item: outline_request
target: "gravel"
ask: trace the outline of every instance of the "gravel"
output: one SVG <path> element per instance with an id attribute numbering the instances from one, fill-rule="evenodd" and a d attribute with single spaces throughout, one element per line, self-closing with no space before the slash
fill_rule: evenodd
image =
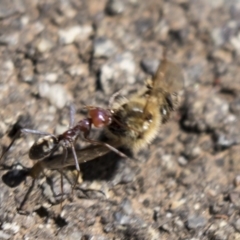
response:
<path id="1" fill-rule="evenodd" d="M 67 106 L 71 101 L 76 108 L 75 122 L 87 117 L 84 105 L 107 107 L 110 97 L 118 90 L 127 98 L 143 86 L 146 80 L 154 74 L 164 54 L 183 69 L 185 77 L 185 89 L 179 109 L 172 114 L 169 120 L 159 131 L 155 140 L 129 159 L 124 159 L 111 153 L 80 165 L 81 173 L 76 188 L 72 191 L 76 176 L 75 167 L 63 170 L 63 186 L 61 186 L 61 174 L 57 171 L 45 170 L 34 182 L 25 172 L 36 163 L 28 158 L 28 150 L 37 139 L 37 135 L 24 135 L 17 139 L 11 148 L 1 161 L 0 184 L 0 239 L 96 239 L 100 240 L 121 239 L 164 239 L 240 239 L 239 215 L 238 214 L 240 194 L 239 190 L 240 122 L 240 72 L 239 65 L 240 39 L 239 35 L 240 7 L 239 1 L 177 0 L 122 1 L 118 0 L 90 1 L 68 0 L 58 1 L 0 0 L 0 139 L 1 150 L 7 147 L 17 130 L 22 127 L 58 134 L 62 133 L 68 125 L 69 113 Z M 102 134 L 102 130 L 92 128 L 91 138 L 96 139 Z M 80 137 L 75 148 L 80 148 L 88 144 Z"/>
<path id="2" fill-rule="evenodd" d="M 111 15 L 117 15 L 123 13 L 123 12 L 125 8 L 125 6 L 124 1 L 116 0 L 109 0 L 106 7 L 106 12 Z"/>
<path id="3" fill-rule="evenodd" d="M 117 49 L 113 41 L 109 39 L 107 39 L 103 37 L 99 37 L 94 40 L 94 56 L 97 57 L 104 57 L 108 58 L 112 56 L 116 53 Z"/>
<path id="4" fill-rule="evenodd" d="M 39 93 L 42 98 L 47 98 L 50 102 L 51 104 L 55 106 L 59 109 L 62 109 L 67 103 L 70 99 L 70 95 L 66 92 L 66 90 L 62 85 L 58 84 L 50 85 L 46 82 L 42 82 L 44 83 L 40 83 L 39 88 Z"/>
<path id="5" fill-rule="evenodd" d="M 207 222 L 205 218 L 200 216 L 189 216 L 188 220 L 187 221 L 187 226 L 189 229 L 193 229 L 200 228 L 205 226 Z"/>

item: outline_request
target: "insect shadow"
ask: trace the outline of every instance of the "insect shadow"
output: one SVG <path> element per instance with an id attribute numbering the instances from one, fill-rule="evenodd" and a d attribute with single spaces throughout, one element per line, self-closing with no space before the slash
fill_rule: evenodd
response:
<path id="1" fill-rule="evenodd" d="M 83 180 L 87 180 L 91 181 L 98 180 L 109 180 L 113 177 L 118 166 L 119 161 L 123 161 L 123 158 L 117 154 L 109 150 L 101 156 L 96 156 L 95 158 L 89 159 L 85 162 L 81 162 L 81 156 L 80 159 L 80 163 L 82 175 Z M 46 168 L 54 170 L 58 170 L 63 167 L 58 163 L 59 167 L 55 163 L 57 159 L 61 159 L 63 157 L 61 153 L 56 155 L 52 156 L 45 159 L 36 163 L 32 168 L 27 168 L 25 166 L 22 170 L 17 168 L 19 164 L 14 164 L 16 165 L 10 167 L 8 166 L 2 166 L 2 170 L 10 170 L 2 176 L 2 180 L 8 187 L 14 188 L 18 186 L 25 181 L 27 177 L 31 177 L 33 179 L 37 178 L 40 173 Z M 101 148 L 98 146 L 90 146 L 80 150 L 76 150 L 77 156 L 81 155 L 82 153 L 86 154 L 88 152 L 93 151 L 97 148 Z M 69 149 L 69 158 L 66 162 L 66 168 L 73 169 L 75 167 L 70 165 L 74 164 L 71 161 L 71 153 Z M 132 153 L 127 149 L 121 146 L 120 151 L 131 156 Z"/>
<path id="2" fill-rule="evenodd" d="M 29 174 L 29 170 L 27 169 L 14 169 L 10 170 L 2 176 L 2 181 L 9 187 L 14 188 L 18 186 L 23 182 L 24 182 Z"/>

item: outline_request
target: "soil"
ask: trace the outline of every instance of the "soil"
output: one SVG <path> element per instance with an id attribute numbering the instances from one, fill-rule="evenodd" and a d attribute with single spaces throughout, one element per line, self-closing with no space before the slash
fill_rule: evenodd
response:
<path id="1" fill-rule="evenodd" d="M 19 128 L 26 128 L 53 133 L 61 133 L 67 128 L 69 120 L 68 102 L 73 102 L 76 109 L 76 120 L 86 117 L 85 105 L 107 107 L 112 94 L 123 88 L 126 95 L 142 87 L 146 79 L 154 73 L 165 50 L 168 57 L 183 69 L 185 77 L 184 98 L 179 109 L 171 117 L 170 121 L 162 126 L 158 135 L 148 148 L 142 150 L 131 159 L 125 159 L 113 153 L 108 154 L 80 165 L 82 173 L 73 192 L 71 187 L 76 176 L 76 170 L 67 168 L 63 172 L 63 196 L 61 186 L 61 171 L 44 169 L 44 174 L 34 179 L 25 174 L 37 162 L 28 158 L 28 152 L 37 137 L 30 134 L 18 138 L 2 160 L 0 188 L 0 239 L 86 239 L 97 240 L 120 239 L 173 239 L 219 239 L 240 239 L 240 119 L 240 2 L 236 0 L 171 0 L 167 1 L 161 0 L 90 0 L 1 0 L 0 5 L 0 126 L 1 148 L 5 150 Z M 91 137 L 96 139 L 103 130 L 93 129 Z M 77 148 L 80 149 L 87 144 L 79 140 Z M 60 170 L 62 165 L 59 159 Z"/>

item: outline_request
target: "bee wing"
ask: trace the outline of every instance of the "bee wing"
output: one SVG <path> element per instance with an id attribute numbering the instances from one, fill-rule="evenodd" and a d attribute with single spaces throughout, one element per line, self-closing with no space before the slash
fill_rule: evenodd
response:
<path id="1" fill-rule="evenodd" d="M 100 157 L 106 154 L 110 151 L 111 151 L 108 147 L 101 145 L 91 145 L 87 147 L 76 151 L 77 156 L 78 160 L 79 163 L 83 163 L 94 159 L 98 157 Z M 64 156 L 64 154 L 60 154 L 54 155 L 43 160 L 39 162 L 42 168 L 54 169 L 58 169 L 70 166 L 74 166 L 75 165 L 75 161 L 73 156 L 72 151 L 69 151 L 67 159 L 65 161 L 63 167 L 61 159 L 62 160 Z M 120 147 L 120 143 L 114 142 L 115 143 L 111 143 L 111 146 L 116 147 L 114 148 Z"/>
<path id="2" fill-rule="evenodd" d="M 174 109 L 176 104 L 177 104 L 179 95 L 178 93 L 183 89 L 184 85 L 184 76 L 182 71 L 180 67 L 179 67 L 174 63 L 168 60 L 164 57 L 161 61 L 161 62 L 156 72 L 156 73 L 152 79 L 150 95 L 149 96 L 144 109 L 144 113 L 147 117 L 149 106 L 154 105 L 165 105 L 166 101 L 169 105 L 168 101 L 169 100 L 165 98 L 170 95 L 169 99 L 170 105 L 170 109 Z M 163 120 L 164 122 L 167 120 Z M 177 98 L 175 99 L 172 98 Z"/>
<path id="3" fill-rule="evenodd" d="M 179 66 L 178 66 L 174 63 L 164 58 L 161 62 L 159 67 L 157 71 L 152 80 L 153 82 L 153 91 L 157 91 L 161 89 L 169 93 L 175 93 L 183 89 L 184 85 L 184 77 L 183 72 Z"/>

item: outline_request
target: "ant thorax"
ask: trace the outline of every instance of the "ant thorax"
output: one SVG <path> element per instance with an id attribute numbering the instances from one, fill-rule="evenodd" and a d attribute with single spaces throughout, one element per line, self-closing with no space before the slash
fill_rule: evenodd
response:
<path id="1" fill-rule="evenodd" d="M 39 138 L 34 144 L 33 144 L 29 151 L 29 158 L 33 160 L 38 160 L 43 158 L 49 155 L 58 145 L 58 141 L 56 137 L 50 135 Z"/>

